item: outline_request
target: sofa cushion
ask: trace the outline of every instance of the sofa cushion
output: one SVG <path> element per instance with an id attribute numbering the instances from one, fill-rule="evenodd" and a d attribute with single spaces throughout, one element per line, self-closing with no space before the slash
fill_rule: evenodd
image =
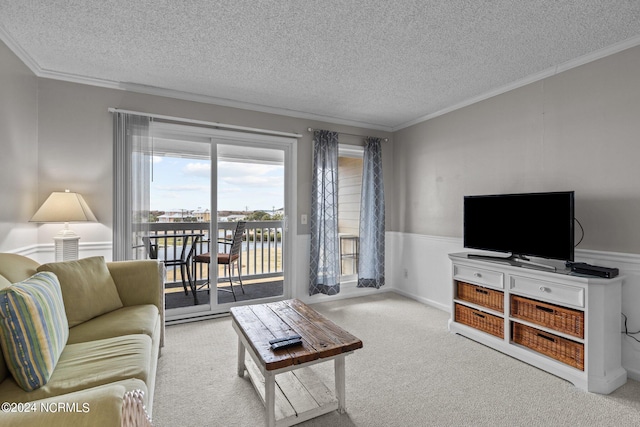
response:
<path id="1" fill-rule="evenodd" d="M 156 306 L 152 304 L 145 304 L 136 306 L 124 307 L 90 320 L 70 329 L 68 344 L 71 344 L 132 334 L 143 334 L 147 335 L 153 339 L 160 320 L 159 312 Z"/>
<path id="2" fill-rule="evenodd" d="M 133 378 L 141 380 L 146 384 L 155 362 L 151 360 L 153 352 L 151 338 L 142 334 L 138 334 L 74 344 L 67 344 L 48 383 L 39 389 L 26 393 L 21 390 L 11 378 L 6 379 L 0 386 L 0 401 L 21 402 L 47 398 Z"/>
<path id="3" fill-rule="evenodd" d="M 40 272 L 26 280 L 0 290 L 0 343 L 8 368 L 18 385 L 26 391 L 31 391 L 45 385 L 51 376 L 68 339 L 69 332 L 60 285 L 55 274 L 48 272 Z"/>
<path id="4" fill-rule="evenodd" d="M 57 275 L 61 286 L 69 327 L 73 327 L 95 317 L 122 307 L 123 305 L 118 294 L 116 286 L 105 263 L 104 256 L 80 259 L 75 261 L 69 261 L 44 264 L 38 267 L 38 271 L 51 271 Z"/>

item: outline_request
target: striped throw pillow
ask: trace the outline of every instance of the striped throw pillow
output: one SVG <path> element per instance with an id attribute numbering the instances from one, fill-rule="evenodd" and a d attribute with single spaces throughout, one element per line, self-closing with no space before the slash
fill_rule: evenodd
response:
<path id="1" fill-rule="evenodd" d="M 68 339 L 69 331 L 60 285 L 55 274 L 50 272 L 40 272 L 26 280 L 0 290 L 0 342 L 6 363 L 17 384 L 26 391 L 31 391 L 43 386 L 48 382 Z"/>

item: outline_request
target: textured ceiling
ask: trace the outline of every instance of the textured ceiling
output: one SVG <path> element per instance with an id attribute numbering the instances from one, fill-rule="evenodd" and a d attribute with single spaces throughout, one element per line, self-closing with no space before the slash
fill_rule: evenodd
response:
<path id="1" fill-rule="evenodd" d="M 387 130 L 392 130 L 552 73 L 568 63 L 575 64 L 640 43 L 640 1 L 551 0 L 385 1 L 341 0 L 294 1 L 244 0 L 222 1 L 198 0 L 183 1 L 167 0 L 0 0 L 0 38 L 40 76 L 143 91 L 233 106 Z"/>

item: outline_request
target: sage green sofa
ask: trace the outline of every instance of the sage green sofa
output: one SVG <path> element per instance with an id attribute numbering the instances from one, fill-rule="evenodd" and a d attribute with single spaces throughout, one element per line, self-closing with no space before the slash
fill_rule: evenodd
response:
<path id="1" fill-rule="evenodd" d="M 1 426 L 128 426 L 151 425 L 152 409 L 157 363 L 164 337 L 164 265 L 154 260 L 107 262 L 101 257 L 86 258 L 76 261 L 40 265 L 32 259 L 14 254 L 0 253 L 0 289 L 10 287 L 14 283 L 27 281 L 39 271 L 53 272 L 59 283 L 68 325 L 68 338 L 46 383 L 33 390 L 25 391 L 16 380 L 7 362 L 12 353 L 0 352 L 0 421 Z M 93 286 L 98 281 L 107 283 L 107 287 Z"/>

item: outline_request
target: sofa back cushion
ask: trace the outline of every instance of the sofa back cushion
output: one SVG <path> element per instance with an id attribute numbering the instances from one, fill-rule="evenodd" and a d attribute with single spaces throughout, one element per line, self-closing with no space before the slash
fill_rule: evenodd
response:
<path id="1" fill-rule="evenodd" d="M 26 280 L 0 290 L 0 343 L 8 368 L 18 385 L 26 391 L 32 391 L 46 384 L 49 379 L 68 340 L 69 332 L 60 285 L 55 274 L 48 272 L 38 273 Z"/>
<path id="2" fill-rule="evenodd" d="M 36 270 L 41 271 L 49 271 L 55 273 L 59 280 L 62 291 L 69 327 L 73 327 L 95 317 L 117 309 L 123 307 L 123 305 L 112 277 L 107 267 L 104 257 L 100 256 L 71 261 L 59 262 L 40 265 Z"/>

